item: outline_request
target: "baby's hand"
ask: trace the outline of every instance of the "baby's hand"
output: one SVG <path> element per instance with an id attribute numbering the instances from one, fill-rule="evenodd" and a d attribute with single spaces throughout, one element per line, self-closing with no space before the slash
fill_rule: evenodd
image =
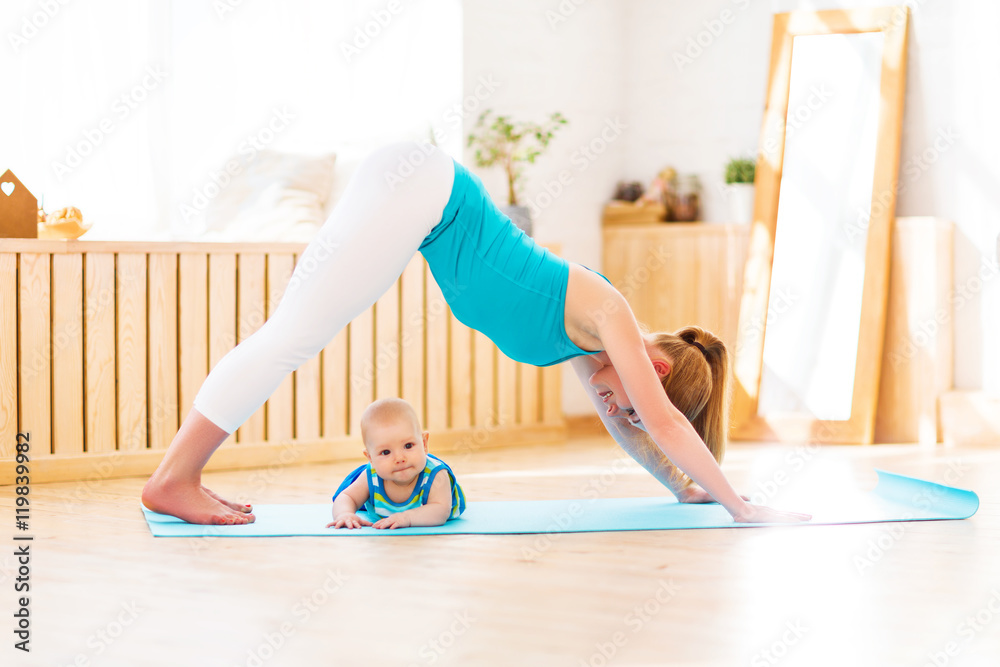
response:
<path id="1" fill-rule="evenodd" d="M 411 526 L 411 523 L 409 518 L 404 511 L 381 519 L 374 523 L 373 527 L 377 529 L 392 529 L 403 528 Z"/>
<path id="2" fill-rule="evenodd" d="M 363 526 L 372 526 L 371 522 L 354 513 L 346 513 L 337 517 L 325 527 L 329 528 L 331 527 L 340 528 L 359 528 Z"/>

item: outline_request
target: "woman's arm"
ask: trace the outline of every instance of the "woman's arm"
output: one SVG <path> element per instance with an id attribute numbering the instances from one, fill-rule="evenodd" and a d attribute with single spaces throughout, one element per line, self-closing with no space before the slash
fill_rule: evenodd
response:
<path id="1" fill-rule="evenodd" d="M 652 439 L 669 459 L 729 511 L 736 521 L 791 521 L 807 519 L 806 515 L 779 512 L 762 507 L 749 505 L 737 494 L 723 474 L 717 462 L 690 423 L 673 405 L 667 397 L 649 359 L 639 328 L 623 296 L 617 294 L 622 303 L 604 319 L 599 329 L 599 335 L 608 357 L 615 369 L 633 408 Z"/>
<path id="2" fill-rule="evenodd" d="M 604 353 L 573 358 L 570 362 L 600 418 L 608 431 L 623 450 L 659 481 L 671 490 L 680 503 L 711 503 L 716 501 L 708 493 L 693 483 L 691 479 L 671 462 L 646 432 L 635 426 L 626 419 L 607 417 L 606 407 L 589 383 L 590 376 L 605 366 L 607 358 Z M 748 496 L 740 495 L 743 500 L 749 500 Z"/>
<path id="3" fill-rule="evenodd" d="M 589 382 L 589 377 L 606 365 L 601 355 L 573 357 L 570 363 L 604 425 L 609 433 L 624 451 L 672 492 L 679 500 L 684 501 L 686 494 L 685 490 L 689 488 L 692 480 L 671 463 L 647 433 L 629 423 L 626 419 L 609 417 L 606 413 L 606 407 Z"/>

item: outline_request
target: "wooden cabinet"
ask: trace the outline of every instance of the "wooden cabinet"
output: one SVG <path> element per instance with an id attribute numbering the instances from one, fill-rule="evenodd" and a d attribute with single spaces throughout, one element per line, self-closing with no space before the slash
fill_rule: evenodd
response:
<path id="1" fill-rule="evenodd" d="M 603 272 L 628 300 L 638 320 L 652 331 L 672 331 L 688 325 L 697 325 L 715 333 L 732 349 L 736 341 L 739 302 L 742 294 L 743 272 L 748 246 L 748 225 L 692 223 L 666 223 L 654 225 L 624 225 L 604 228 Z"/>
<path id="2" fill-rule="evenodd" d="M 952 273 L 953 223 L 935 218 L 898 218 L 893 233 L 886 331 L 874 441 L 935 443 L 940 438 L 938 400 L 952 385 L 953 353 Z M 652 331 L 672 331 L 688 325 L 698 325 L 717 334 L 733 351 L 735 346 L 744 271 L 749 239 L 749 225 L 668 223 L 653 225 L 623 225 L 604 228 L 603 272 L 628 299 L 638 320 Z"/>

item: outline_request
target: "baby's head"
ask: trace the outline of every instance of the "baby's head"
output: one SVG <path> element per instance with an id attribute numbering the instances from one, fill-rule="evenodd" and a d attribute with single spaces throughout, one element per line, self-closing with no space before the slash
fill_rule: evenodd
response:
<path id="1" fill-rule="evenodd" d="M 417 415 L 408 402 L 397 398 L 388 398 L 375 401 L 361 415 L 361 433 L 365 448 L 365 456 L 372 462 L 379 477 L 405 485 L 418 476 L 425 467 L 429 436 L 428 432 L 421 432 Z"/>

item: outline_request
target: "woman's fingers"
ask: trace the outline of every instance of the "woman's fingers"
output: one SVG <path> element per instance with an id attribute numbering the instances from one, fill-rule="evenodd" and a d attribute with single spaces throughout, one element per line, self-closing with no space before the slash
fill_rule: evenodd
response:
<path id="1" fill-rule="evenodd" d="M 771 508 L 761 506 L 749 505 L 750 511 L 747 515 L 740 517 L 734 517 L 735 522 L 754 523 L 790 523 L 806 521 L 811 519 L 813 515 L 801 513 L 775 510 Z"/>

